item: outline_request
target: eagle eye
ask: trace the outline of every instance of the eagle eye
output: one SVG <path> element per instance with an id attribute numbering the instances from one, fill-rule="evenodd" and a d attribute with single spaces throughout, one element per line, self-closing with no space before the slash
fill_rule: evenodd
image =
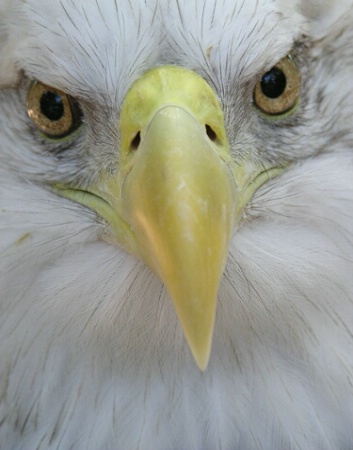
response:
<path id="1" fill-rule="evenodd" d="M 29 116 L 41 133 L 50 138 L 54 139 L 58 139 L 66 137 L 75 131 L 82 124 L 82 112 L 76 100 L 72 97 L 55 88 L 46 85 L 40 82 L 34 82 L 31 87 L 27 99 L 27 111 Z"/>
<path id="2" fill-rule="evenodd" d="M 261 80 L 256 85 L 254 95 L 254 103 L 261 111 L 268 115 L 277 116 L 290 112 L 297 104 L 300 94 L 301 76 L 299 70 L 290 56 L 287 56 L 278 63 L 262 76 Z"/>

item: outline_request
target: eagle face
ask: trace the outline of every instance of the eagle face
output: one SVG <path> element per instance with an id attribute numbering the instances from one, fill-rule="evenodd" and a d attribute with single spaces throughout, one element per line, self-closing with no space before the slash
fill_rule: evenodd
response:
<path id="1" fill-rule="evenodd" d="M 217 1 L 84 1 L 0 0 L 0 442 L 4 449 L 203 450 L 301 449 L 348 450 L 353 447 L 352 415 L 353 403 L 353 230 L 352 34 L 353 2 L 337 0 L 325 5 L 315 1 Z"/>

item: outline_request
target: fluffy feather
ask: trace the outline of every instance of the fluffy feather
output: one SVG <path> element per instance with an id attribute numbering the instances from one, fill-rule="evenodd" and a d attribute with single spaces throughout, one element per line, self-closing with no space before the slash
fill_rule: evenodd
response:
<path id="1" fill-rule="evenodd" d="M 282 450 L 351 450 L 353 446 L 353 216 L 352 47 L 352 2 L 336 0 L 317 7 L 318 2 L 252 1 L 134 1 L 86 1 L 0 0 L 0 159 L 0 448 L 6 450 L 44 449 L 127 450 Z M 120 105 L 128 88 L 145 70 L 164 63 L 178 64 L 198 71 L 216 90 L 224 109 L 234 159 L 240 159 L 244 149 L 258 159 L 279 159 L 293 162 L 284 174 L 263 186 L 249 203 L 240 228 L 234 235 L 220 291 L 212 354 L 208 370 L 202 374 L 193 363 L 171 303 L 161 282 L 137 259 L 99 239 L 106 224 L 93 213 L 52 193 L 48 181 L 93 180 L 100 168 L 118 161 L 119 136 L 116 129 Z M 26 112 L 26 95 L 31 79 L 37 79 L 79 98 L 85 113 L 85 129 L 78 139 L 69 141 L 64 152 L 35 133 Z M 252 90 L 260 75 L 293 49 L 303 76 L 301 104 L 293 116 L 272 123 L 261 117 L 252 105 Z"/>

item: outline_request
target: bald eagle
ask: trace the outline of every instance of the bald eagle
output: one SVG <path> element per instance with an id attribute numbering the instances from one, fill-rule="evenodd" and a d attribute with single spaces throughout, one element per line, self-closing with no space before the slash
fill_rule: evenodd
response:
<path id="1" fill-rule="evenodd" d="M 9 450 L 353 450 L 353 2 L 349 0 L 203 0 L 0 0 L 0 449 Z"/>

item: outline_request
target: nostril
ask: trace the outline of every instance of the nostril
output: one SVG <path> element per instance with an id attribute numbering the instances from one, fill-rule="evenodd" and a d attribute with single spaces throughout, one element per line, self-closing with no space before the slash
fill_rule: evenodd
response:
<path id="1" fill-rule="evenodd" d="M 141 136 L 139 131 L 135 136 L 130 145 L 130 149 L 133 150 L 137 150 L 139 146 L 141 141 Z"/>
<path id="2" fill-rule="evenodd" d="M 217 137 L 217 135 L 213 129 L 212 128 L 212 127 L 207 124 L 205 126 L 207 135 L 212 142 L 216 141 Z"/>

